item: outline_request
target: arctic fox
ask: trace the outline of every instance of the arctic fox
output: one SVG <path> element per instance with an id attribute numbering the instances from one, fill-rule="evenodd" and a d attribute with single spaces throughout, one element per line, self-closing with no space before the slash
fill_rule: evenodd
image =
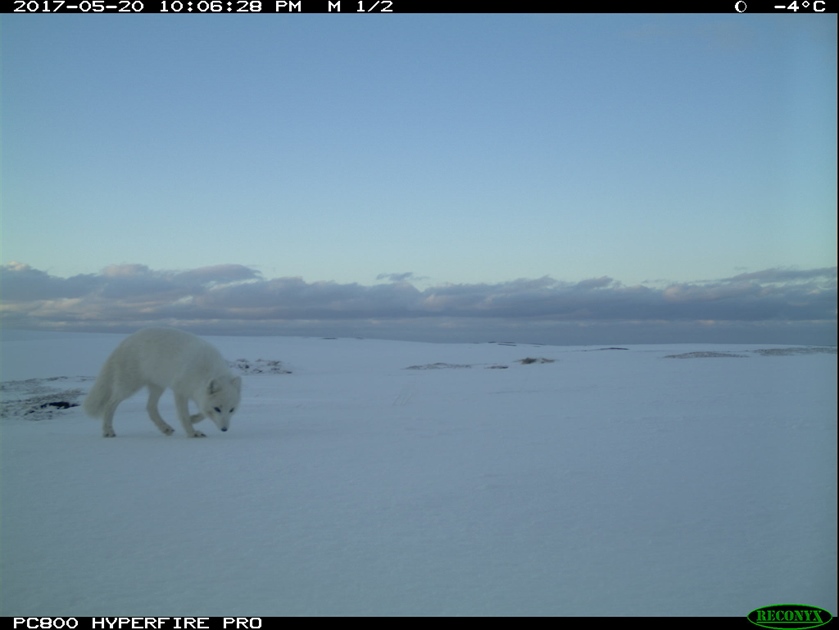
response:
<path id="1" fill-rule="evenodd" d="M 148 387 L 149 395 L 147 409 L 150 418 L 161 432 L 170 436 L 174 430 L 163 419 L 158 410 L 158 401 L 167 387 L 173 389 L 178 416 L 188 437 L 206 437 L 203 433 L 195 430 L 193 424 L 210 417 L 222 432 L 228 430 L 231 416 L 240 402 L 241 378 L 231 374 L 225 361 L 213 346 L 199 337 L 180 330 L 163 328 L 147 328 L 139 331 L 123 340 L 106 361 L 83 404 L 86 413 L 94 418 L 103 418 L 103 437 L 114 437 L 113 416 L 118 405 L 144 387 Z M 189 399 L 197 404 L 200 413 L 189 415 Z"/>

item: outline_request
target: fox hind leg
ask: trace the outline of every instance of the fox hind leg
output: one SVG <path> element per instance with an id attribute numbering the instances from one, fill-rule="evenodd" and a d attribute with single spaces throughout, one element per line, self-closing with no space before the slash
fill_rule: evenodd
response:
<path id="1" fill-rule="evenodd" d="M 166 435 L 172 435 L 174 430 L 169 424 L 164 421 L 158 410 L 158 402 L 165 390 L 161 387 L 154 385 L 148 385 L 149 397 L 147 403 L 147 411 L 151 419 L 160 431 Z"/>
<path id="2" fill-rule="evenodd" d="M 113 420 L 114 414 L 119 403 L 114 404 L 109 402 L 106 407 L 103 418 L 103 437 L 116 437 L 113 427 Z"/>

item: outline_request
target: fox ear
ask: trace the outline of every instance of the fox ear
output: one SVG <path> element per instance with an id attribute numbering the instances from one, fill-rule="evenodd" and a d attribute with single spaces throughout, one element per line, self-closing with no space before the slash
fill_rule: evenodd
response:
<path id="1" fill-rule="evenodd" d="M 207 392 L 211 395 L 217 393 L 221 388 L 219 384 L 217 383 L 216 379 L 212 379 L 209 383 L 207 387 Z"/>
<path id="2" fill-rule="evenodd" d="M 240 376 L 235 376 L 231 381 L 232 385 L 236 388 L 237 391 L 241 391 L 241 387 L 242 381 Z"/>

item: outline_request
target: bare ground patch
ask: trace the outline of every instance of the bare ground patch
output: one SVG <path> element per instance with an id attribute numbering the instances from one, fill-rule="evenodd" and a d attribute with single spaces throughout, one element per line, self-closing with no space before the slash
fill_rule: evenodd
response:
<path id="1" fill-rule="evenodd" d="M 86 389 L 80 388 L 67 388 L 57 387 L 53 385 L 63 381 L 76 383 L 93 380 L 93 377 L 54 377 L 45 379 L 30 379 L 0 383 L 0 418 L 19 418 L 36 421 L 49 419 L 81 404 L 81 400 L 86 393 Z"/>
<path id="2" fill-rule="evenodd" d="M 285 367 L 281 361 L 277 360 L 268 360 L 260 359 L 254 360 L 242 359 L 238 359 L 234 361 L 228 361 L 228 365 L 232 368 L 245 375 L 256 374 L 291 374 L 292 372 Z"/>
<path id="3" fill-rule="evenodd" d="M 709 358 L 749 358 L 745 355 L 728 352 L 699 351 L 701 352 L 691 352 L 673 355 L 667 355 L 663 358 L 678 359 Z"/>
<path id="4" fill-rule="evenodd" d="M 765 356 L 786 356 L 802 354 L 836 354 L 837 350 L 836 347 L 829 347 L 801 347 L 787 348 L 761 349 L 755 350 L 755 353 Z"/>
<path id="5" fill-rule="evenodd" d="M 504 364 L 480 364 L 476 366 L 469 364 L 456 364 L 441 362 L 427 364 L 410 366 L 404 369 L 415 370 L 428 370 L 451 369 L 466 369 L 474 367 L 482 367 L 485 369 L 499 370 L 504 369 L 509 369 L 509 366 Z M 542 357 L 537 358 L 527 357 L 514 362 L 524 365 L 553 363 L 556 360 Z"/>

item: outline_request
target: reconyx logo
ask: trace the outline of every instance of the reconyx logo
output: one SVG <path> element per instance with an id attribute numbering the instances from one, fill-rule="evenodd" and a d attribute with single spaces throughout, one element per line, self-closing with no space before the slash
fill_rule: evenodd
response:
<path id="1" fill-rule="evenodd" d="M 832 619 L 832 615 L 825 610 L 814 606 L 795 604 L 776 604 L 755 609 L 746 616 L 754 624 L 764 628 L 790 630 L 815 628 L 828 623 Z"/>

